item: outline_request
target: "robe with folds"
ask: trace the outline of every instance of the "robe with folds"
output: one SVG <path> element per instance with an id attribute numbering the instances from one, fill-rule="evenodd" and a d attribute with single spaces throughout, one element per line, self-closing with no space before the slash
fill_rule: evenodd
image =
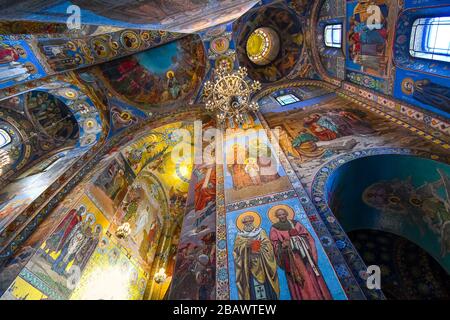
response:
<path id="1" fill-rule="evenodd" d="M 424 80 L 420 80 L 415 82 L 413 94 L 413 98 L 425 104 L 431 105 L 436 107 L 444 111 L 450 111 L 450 88 L 430 81 L 426 79 Z"/>
<path id="2" fill-rule="evenodd" d="M 235 264 L 236 284 L 238 291 L 239 300 L 251 300 L 256 299 L 256 295 L 254 281 L 256 280 L 259 284 L 264 286 L 266 299 L 271 300 L 278 300 L 280 292 L 276 261 L 272 245 L 266 232 L 259 227 L 251 232 L 239 232 L 235 240 L 233 254 Z"/>
<path id="3" fill-rule="evenodd" d="M 67 238 L 68 238 L 72 231 L 82 220 L 81 216 L 78 213 L 76 209 L 69 210 L 69 212 L 46 242 L 45 250 L 50 249 L 50 252 L 57 252 L 61 250 L 66 242 Z"/>
<path id="4" fill-rule="evenodd" d="M 200 211 L 204 209 L 208 204 L 210 202 L 214 200 L 216 196 L 216 174 L 215 170 L 212 170 L 206 187 L 204 186 L 206 177 L 200 180 L 195 186 L 195 211 Z"/>
<path id="5" fill-rule="evenodd" d="M 243 164 L 239 164 L 235 163 L 235 164 L 228 165 L 228 169 L 230 172 L 232 176 L 233 186 L 235 190 L 239 190 L 246 187 L 252 186 L 254 185 L 249 174 L 245 172 L 245 165 Z"/>
<path id="6" fill-rule="evenodd" d="M 329 141 L 334 140 L 338 137 L 337 133 L 327 128 L 323 127 L 317 123 L 315 122 L 314 122 L 310 124 L 309 128 L 312 133 L 321 141 Z"/>
<path id="7" fill-rule="evenodd" d="M 292 145 L 297 151 L 300 156 L 301 161 L 303 162 L 311 158 L 321 157 L 325 153 L 325 149 L 318 147 L 316 143 L 319 139 L 315 136 L 308 132 L 301 133 L 293 140 Z"/>
<path id="8" fill-rule="evenodd" d="M 303 238 L 309 247 L 309 251 L 316 266 L 318 269 L 318 259 L 317 252 L 314 240 L 307 230 L 298 221 L 292 220 L 284 223 L 280 222 L 274 224 L 270 231 L 270 235 L 278 265 L 285 271 L 286 276 L 290 293 L 293 300 L 330 300 L 331 296 L 327 287 L 321 274 L 317 275 L 314 271 L 312 266 L 308 263 L 307 259 L 302 258 L 300 252 L 294 251 L 289 244 L 283 249 L 283 241 L 290 241 L 291 237 L 298 236 Z"/>

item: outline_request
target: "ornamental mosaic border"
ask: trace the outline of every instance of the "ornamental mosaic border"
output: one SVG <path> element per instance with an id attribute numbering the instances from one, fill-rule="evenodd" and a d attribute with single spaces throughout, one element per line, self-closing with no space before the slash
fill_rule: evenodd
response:
<path id="1" fill-rule="evenodd" d="M 366 280 L 361 276 L 361 270 L 365 272 L 367 268 L 355 248 L 346 246 L 346 252 L 353 258 L 350 260 L 345 259 L 340 248 L 344 243 L 351 243 L 346 234 L 342 229 L 339 238 L 340 242 L 336 241 L 332 234 L 322 219 L 316 207 L 312 202 L 307 192 L 285 154 L 280 147 L 275 137 L 262 114 L 258 112 L 258 117 L 270 137 L 271 142 L 278 151 L 279 159 L 285 169 L 286 173 L 289 178 L 306 213 L 308 218 L 316 233 L 327 255 L 348 298 L 352 300 L 377 299 L 384 299 L 383 293 L 379 290 L 368 290 L 366 284 Z"/>
<path id="2" fill-rule="evenodd" d="M 239 210 L 252 207 L 258 206 L 274 202 L 276 202 L 296 197 L 296 192 L 292 189 L 287 191 L 271 194 L 263 196 L 240 201 L 232 203 L 226 205 L 226 212 L 230 212 Z"/>
<path id="3" fill-rule="evenodd" d="M 186 34 L 165 31 L 164 33 L 154 30 L 144 30 L 124 29 L 115 32 L 93 35 L 89 35 L 77 37 L 70 37 L 62 35 L 64 37 L 37 37 L 34 35 L 0 35 L 0 41 L 13 41 L 18 40 L 25 41 L 30 47 L 34 55 L 45 71 L 46 75 L 37 79 L 43 79 L 49 76 L 65 73 L 66 72 L 96 65 L 110 60 L 128 56 L 140 52 L 183 38 Z M 66 46 L 70 44 L 73 48 L 72 53 L 76 54 L 83 60 L 74 68 L 70 68 L 60 71 L 56 71 L 49 65 L 48 61 L 49 57 L 43 53 L 39 46 L 48 42 L 61 41 L 66 42 Z M 137 48 L 127 47 L 122 40 L 125 35 L 133 36 L 138 44 Z M 97 54 L 95 48 L 95 42 L 99 42 L 107 47 L 105 57 Z M 154 39 L 160 36 L 160 42 L 156 43 Z M 25 80 L 19 83 L 24 84 L 30 82 Z"/>
<path id="4" fill-rule="evenodd" d="M 422 109 L 397 100 L 371 90 L 361 88 L 358 86 L 347 82 L 343 82 L 341 92 L 349 96 L 354 95 L 352 98 L 365 99 L 366 104 L 370 103 L 385 112 L 390 111 L 407 117 L 431 129 L 436 130 L 445 135 L 450 136 L 450 121 L 431 112 L 427 112 Z"/>
<path id="5" fill-rule="evenodd" d="M 46 283 L 33 273 L 25 267 L 21 271 L 19 275 L 19 276 L 29 284 L 53 300 L 65 300 L 67 297 L 61 295 Z"/>
<path id="6" fill-rule="evenodd" d="M 220 165 L 216 165 L 216 300 L 230 300 L 229 285 L 228 259 L 227 240 L 226 215 L 224 185 L 224 172 L 223 166 L 219 164 Z"/>
<path id="7" fill-rule="evenodd" d="M 56 33 L 30 33 L 26 34 L 22 33 L 13 33 L 13 32 L 6 34 L 0 34 L 0 41 L 5 41 L 12 40 L 10 41 L 21 40 L 29 40 L 46 38 L 49 39 L 56 39 L 67 38 L 68 40 L 85 37 L 89 36 L 89 28 L 93 25 L 82 25 L 80 29 L 72 29 L 74 30 L 67 29 L 64 31 Z M 20 22 L 31 23 L 35 23 L 44 25 L 47 23 L 43 22 L 23 21 L 18 21 Z M 66 24 L 60 23 L 49 23 L 63 26 Z M 10 21 L 3 21 L 0 23 L 7 23 Z M 35 32 L 32 29 L 31 32 Z"/>
<path id="8" fill-rule="evenodd" d="M 339 87 L 333 85 L 321 80 L 287 80 L 281 81 L 275 84 L 270 85 L 262 89 L 262 90 L 252 97 L 252 100 L 257 102 L 258 101 L 266 96 L 279 90 L 284 89 L 295 87 L 308 86 L 314 86 L 328 89 L 332 91 L 339 90 Z"/>

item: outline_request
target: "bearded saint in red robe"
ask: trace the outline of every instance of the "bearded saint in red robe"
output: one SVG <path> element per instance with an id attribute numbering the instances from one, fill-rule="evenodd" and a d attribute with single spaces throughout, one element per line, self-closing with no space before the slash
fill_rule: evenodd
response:
<path id="1" fill-rule="evenodd" d="M 301 225 L 298 221 L 288 219 L 288 214 L 285 209 L 278 209 L 275 214 L 279 221 L 273 224 L 270 231 L 270 238 L 279 267 L 285 271 L 286 276 L 290 293 L 293 300 L 330 300 L 331 296 L 318 267 L 318 258 L 314 240 L 305 227 Z"/>

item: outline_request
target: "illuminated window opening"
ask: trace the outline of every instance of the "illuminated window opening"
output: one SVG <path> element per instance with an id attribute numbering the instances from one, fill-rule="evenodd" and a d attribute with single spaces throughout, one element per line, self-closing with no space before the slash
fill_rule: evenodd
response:
<path id="1" fill-rule="evenodd" d="M 332 25 L 327 25 L 325 28 L 324 34 L 325 44 L 327 47 L 340 48 L 342 47 L 342 24 L 334 24 Z"/>
<path id="2" fill-rule="evenodd" d="M 300 99 L 296 96 L 292 94 L 288 94 L 284 95 L 281 96 L 275 98 L 281 106 L 284 106 L 295 103 L 300 101 Z"/>
<path id="3" fill-rule="evenodd" d="M 0 148 L 2 148 L 6 146 L 11 143 L 11 137 L 4 129 L 0 129 Z"/>
<path id="4" fill-rule="evenodd" d="M 410 52 L 411 56 L 418 58 L 448 62 L 450 62 L 450 17 L 435 17 L 431 18 L 418 18 L 413 24 L 410 45 Z"/>

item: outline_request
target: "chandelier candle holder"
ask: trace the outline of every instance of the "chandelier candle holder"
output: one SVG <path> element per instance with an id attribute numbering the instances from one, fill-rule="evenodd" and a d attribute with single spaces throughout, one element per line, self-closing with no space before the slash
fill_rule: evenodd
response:
<path id="1" fill-rule="evenodd" d="M 122 239 L 126 239 L 131 233 L 131 227 L 129 223 L 125 223 L 123 224 L 117 228 L 116 233 L 117 238 Z"/>
<path id="2" fill-rule="evenodd" d="M 227 119 L 235 120 L 241 126 L 244 122 L 246 113 L 259 111 L 259 104 L 250 100 L 253 93 L 261 89 L 261 83 L 257 81 L 246 80 L 248 73 L 246 68 L 241 67 L 237 70 L 228 70 L 224 67 L 220 67 L 216 73 L 214 81 L 206 81 L 204 88 L 204 99 L 207 110 L 216 114 L 218 121 L 221 125 L 225 124 Z"/>
<path id="3" fill-rule="evenodd" d="M 154 275 L 154 280 L 157 284 L 161 284 L 165 282 L 167 280 L 167 276 L 165 270 L 165 268 L 160 268 L 158 272 Z"/>
<path id="4" fill-rule="evenodd" d="M 0 150 L 0 175 L 4 174 L 3 173 L 3 169 L 8 165 L 11 163 L 11 159 L 8 152 L 4 150 Z"/>

